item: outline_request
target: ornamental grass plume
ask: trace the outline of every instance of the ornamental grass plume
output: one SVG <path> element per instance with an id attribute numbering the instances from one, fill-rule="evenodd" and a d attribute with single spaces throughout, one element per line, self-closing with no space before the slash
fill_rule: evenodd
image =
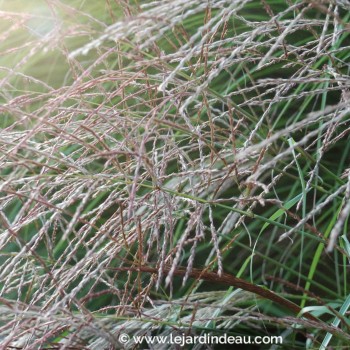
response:
<path id="1" fill-rule="evenodd" d="M 349 0 L 219 0 L 107 1 L 96 2 L 53 0 L 27 2 L 0 2 L 1 31 L 0 52 L 0 262 L 0 343 L 2 349 L 119 349 L 119 333 L 126 330 L 131 334 L 168 334 L 176 329 L 238 334 L 282 336 L 285 348 L 339 348 L 349 343 L 349 272 L 350 248 L 348 233 L 350 178 L 342 174 L 349 168 L 349 58 Z M 137 347 L 131 339 L 125 348 Z"/>

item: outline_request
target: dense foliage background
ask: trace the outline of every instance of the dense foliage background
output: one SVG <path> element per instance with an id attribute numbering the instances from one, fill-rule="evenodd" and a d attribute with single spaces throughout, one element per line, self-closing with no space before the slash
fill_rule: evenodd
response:
<path id="1" fill-rule="evenodd" d="M 123 328 L 140 335 L 147 331 L 166 334 L 171 327 L 249 335 L 282 335 L 285 345 L 268 348 L 305 349 L 347 348 L 349 341 L 349 273 L 350 245 L 347 237 L 350 208 L 349 141 L 350 72 L 349 0 L 196 0 L 126 1 L 4 0 L 0 2 L 0 265 L 0 336 L 2 348 L 45 349 L 104 349 L 119 348 L 118 335 Z M 297 313 L 281 303 L 282 298 L 294 303 Z M 274 292 L 277 297 L 262 297 L 261 289 Z M 247 282 L 238 286 L 235 277 Z"/>

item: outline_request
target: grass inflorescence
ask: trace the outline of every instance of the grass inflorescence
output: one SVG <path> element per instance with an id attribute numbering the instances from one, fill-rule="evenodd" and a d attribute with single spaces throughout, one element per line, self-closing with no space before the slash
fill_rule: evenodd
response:
<path id="1" fill-rule="evenodd" d="M 218 333 L 283 336 L 283 349 L 343 348 L 349 343 L 349 280 L 350 243 L 347 237 L 350 208 L 349 137 L 350 73 L 350 3 L 345 0 L 243 0 L 85 1 L 37 0 L 24 6 L 20 1 L 0 2 L 1 31 L 0 52 L 0 263 L 0 339 L 2 348 L 45 349 L 107 349 L 119 347 L 118 336 L 125 328 L 135 334 L 154 333 L 163 334 L 179 328 Z"/>

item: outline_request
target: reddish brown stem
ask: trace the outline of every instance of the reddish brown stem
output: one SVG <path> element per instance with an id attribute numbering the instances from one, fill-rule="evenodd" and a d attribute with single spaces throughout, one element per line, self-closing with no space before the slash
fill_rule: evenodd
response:
<path id="1" fill-rule="evenodd" d="M 220 276 L 214 272 L 209 272 L 199 269 L 192 269 L 188 276 L 192 278 L 199 279 L 215 283 L 223 284 L 242 289 L 260 296 L 263 298 L 270 300 L 288 309 L 297 315 L 301 312 L 301 308 L 294 303 L 280 296 L 269 290 L 256 285 L 230 274 L 224 273 Z M 130 267 L 110 268 L 111 270 L 120 271 L 128 271 L 143 272 L 155 274 L 159 274 L 159 270 L 155 268 L 147 266 L 140 266 L 136 267 Z M 186 272 L 186 267 L 177 267 L 174 272 L 174 275 L 179 276 L 185 276 Z M 302 315 L 308 319 L 319 323 L 319 320 L 311 314 L 306 312 Z M 163 271 L 167 273 L 170 271 L 170 267 L 165 267 Z"/>

